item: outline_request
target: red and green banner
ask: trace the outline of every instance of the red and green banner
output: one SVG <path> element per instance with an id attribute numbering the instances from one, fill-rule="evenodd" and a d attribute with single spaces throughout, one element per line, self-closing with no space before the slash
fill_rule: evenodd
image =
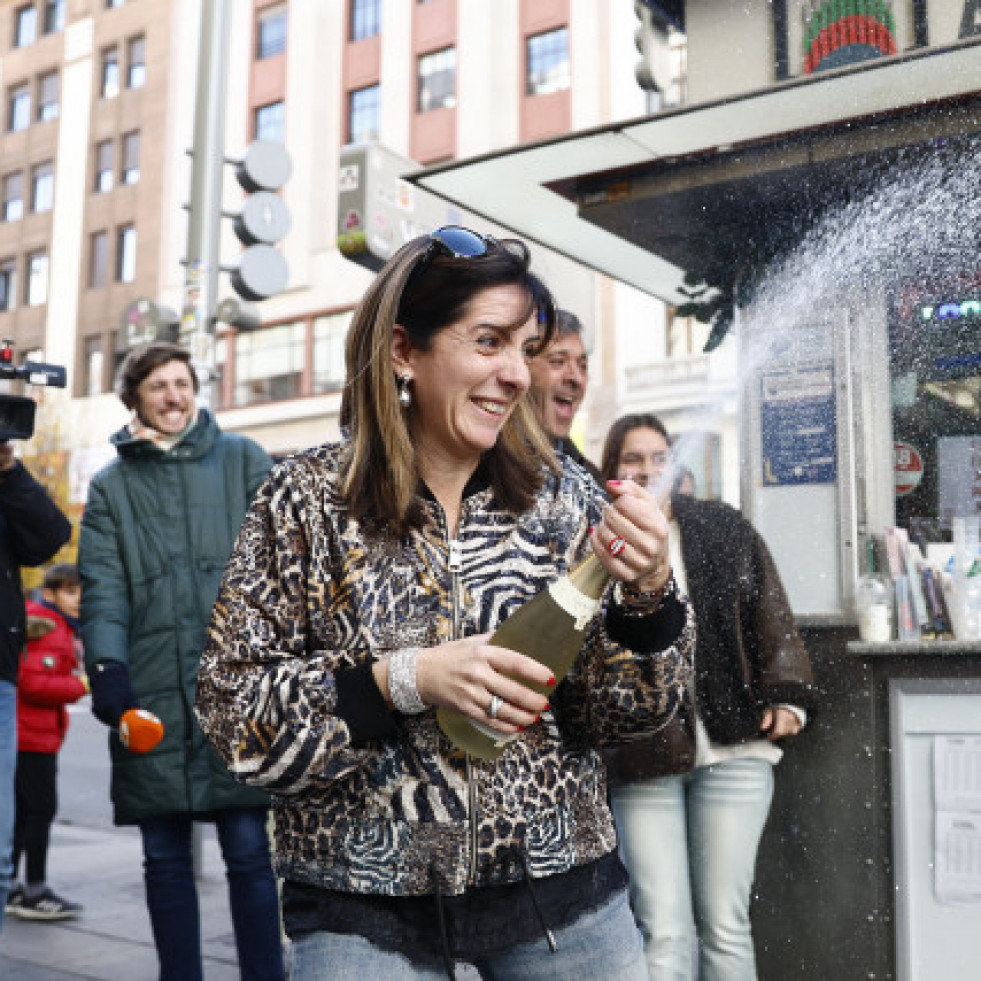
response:
<path id="1" fill-rule="evenodd" d="M 875 57 L 896 53 L 895 22 L 891 0 L 814 0 L 807 14 L 804 39 L 804 73 L 809 74 L 821 68 L 837 67 Z"/>

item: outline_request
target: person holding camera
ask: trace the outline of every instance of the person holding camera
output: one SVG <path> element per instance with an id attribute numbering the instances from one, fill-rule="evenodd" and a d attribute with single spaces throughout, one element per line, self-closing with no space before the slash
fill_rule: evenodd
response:
<path id="1" fill-rule="evenodd" d="M 239 435 L 221 432 L 212 413 L 196 404 L 198 382 L 185 348 L 156 341 L 131 351 L 120 368 L 119 395 L 134 418 L 111 438 L 119 456 L 92 479 L 82 521 L 79 560 L 82 583 L 81 631 L 96 717 L 116 731 L 127 708 L 142 707 L 159 717 L 165 730 L 161 742 L 143 755 L 128 751 L 115 733 L 110 738 L 114 819 L 118 825 L 137 824 L 142 836 L 147 904 L 163 981 L 194 981 L 202 976 L 200 924 L 192 855 L 193 822 L 214 823 L 227 872 L 231 912 L 242 979 L 276 981 L 284 976 L 278 896 L 266 828 L 268 794 L 236 782 L 203 736 L 193 712 L 201 651 L 222 572 L 251 499 L 271 468 L 271 459 L 256 443 Z"/>
<path id="2" fill-rule="evenodd" d="M 2 926 L 12 872 L 12 857 L 15 816 L 15 779 L 17 755 L 16 688 L 20 657 L 25 642 L 26 626 L 25 604 L 19 570 L 21 566 L 38 566 L 49 560 L 71 537 L 71 525 L 43 488 L 14 456 L 13 449 L 7 441 L 0 441 L 0 928 Z"/>

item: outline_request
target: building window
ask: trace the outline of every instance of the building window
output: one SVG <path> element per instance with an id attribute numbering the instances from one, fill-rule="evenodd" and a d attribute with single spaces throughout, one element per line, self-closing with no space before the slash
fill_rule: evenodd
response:
<path id="1" fill-rule="evenodd" d="M 134 225 L 124 225 L 117 230 L 116 253 L 116 281 L 122 283 L 129 283 L 134 281 L 136 272 L 137 233 Z"/>
<path id="2" fill-rule="evenodd" d="M 256 108 L 254 117 L 255 131 L 255 138 L 273 141 L 281 143 L 285 143 L 285 105 L 283 101 Z"/>
<path id="3" fill-rule="evenodd" d="M 380 86 L 376 84 L 350 93 L 349 100 L 349 114 L 347 142 L 354 144 L 368 142 L 378 138 L 380 130 Z"/>
<path id="4" fill-rule="evenodd" d="M 146 83 L 146 43 L 144 35 L 132 38 L 128 41 L 127 60 L 127 87 L 131 89 L 142 88 Z"/>
<path id="5" fill-rule="evenodd" d="M 46 251 L 39 251 L 28 255 L 28 278 L 26 302 L 28 306 L 39 306 L 47 303 L 48 289 L 48 256 Z"/>
<path id="6" fill-rule="evenodd" d="M 8 130 L 12 132 L 26 130 L 30 124 L 31 116 L 31 105 L 30 88 L 28 83 L 22 83 L 13 87 L 9 90 L 8 103 Z"/>
<path id="7" fill-rule="evenodd" d="M 570 88 L 571 82 L 571 75 L 569 53 L 568 29 L 564 27 L 549 32 L 529 37 L 527 41 L 527 76 L 526 93 L 530 95 L 543 95 Z"/>
<path id="8" fill-rule="evenodd" d="M 54 195 L 54 171 L 52 162 L 46 161 L 34 166 L 32 170 L 32 212 L 38 213 L 52 210 Z"/>
<path id="9" fill-rule="evenodd" d="M 4 175 L 2 182 L 2 215 L 3 221 L 9 222 L 18 220 L 23 217 L 24 210 L 23 193 L 23 177 L 22 172 L 18 171 Z"/>
<path id="10" fill-rule="evenodd" d="M 49 121 L 57 118 L 59 114 L 59 104 L 60 88 L 58 72 L 50 72 L 40 76 L 38 86 L 38 121 Z"/>
<path id="11" fill-rule="evenodd" d="M 238 406 L 293 397 L 300 395 L 305 351 L 306 324 L 301 322 L 238 334 L 235 346 L 235 381 L 234 404 Z"/>
<path id="12" fill-rule="evenodd" d="M 37 36 L 37 13 L 34 5 L 30 4 L 18 8 L 15 15 L 15 47 L 25 47 L 35 43 Z"/>
<path id="13" fill-rule="evenodd" d="M 257 25 L 256 48 L 256 59 L 260 60 L 283 53 L 286 48 L 287 14 L 285 3 L 266 8 L 259 12 Z"/>
<path id="14" fill-rule="evenodd" d="M 93 288 L 101 287 L 106 285 L 108 276 L 109 244 L 108 234 L 105 230 L 92 233 L 90 237 L 88 285 Z"/>
<path id="15" fill-rule="evenodd" d="M 57 33 L 64 30 L 65 22 L 65 0 L 45 0 L 44 11 L 44 30 L 45 34 Z"/>
<path id="16" fill-rule="evenodd" d="M 456 104 L 455 88 L 456 74 L 456 48 L 448 48 L 420 57 L 418 61 L 418 87 L 417 108 L 420 113 L 439 108 L 453 108 Z"/>
<path id="17" fill-rule="evenodd" d="M 17 285 L 16 280 L 16 263 L 14 259 L 0 260 L 0 311 L 10 311 L 16 308 Z"/>
<path id="18" fill-rule="evenodd" d="M 98 395 L 103 392 L 104 360 L 102 337 L 98 335 L 83 338 L 83 388 L 82 395 L 88 397 Z"/>
<path id="19" fill-rule="evenodd" d="M 112 98 L 118 96 L 120 89 L 120 72 L 118 47 L 113 46 L 102 51 L 101 72 L 101 97 L 106 98 Z"/>
<path id="20" fill-rule="evenodd" d="M 351 0 L 350 13 L 350 41 L 356 41 L 380 34 L 381 28 L 381 0 Z"/>
<path id="21" fill-rule="evenodd" d="M 140 131 L 132 131 L 122 136 L 122 155 L 120 179 L 122 184 L 134 184 L 138 183 L 140 176 L 139 162 L 140 150 Z"/>
<path id="22" fill-rule="evenodd" d="M 112 190 L 114 181 L 113 166 L 113 144 L 110 139 L 97 144 L 95 151 L 95 166 L 94 189 L 95 193 L 106 193 Z"/>
<path id="23" fill-rule="evenodd" d="M 350 311 L 316 318 L 313 325 L 313 370 L 312 389 L 315 394 L 343 389 L 345 375 L 345 341 L 351 318 Z"/>

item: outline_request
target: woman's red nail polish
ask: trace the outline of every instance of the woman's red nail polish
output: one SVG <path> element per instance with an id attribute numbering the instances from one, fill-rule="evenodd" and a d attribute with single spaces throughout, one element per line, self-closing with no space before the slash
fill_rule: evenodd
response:
<path id="1" fill-rule="evenodd" d="M 555 677 L 553 676 L 554 677 L 549 677 L 549 678 L 546 683 L 548 687 L 552 687 L 553 686 L 557 683 Z"/>

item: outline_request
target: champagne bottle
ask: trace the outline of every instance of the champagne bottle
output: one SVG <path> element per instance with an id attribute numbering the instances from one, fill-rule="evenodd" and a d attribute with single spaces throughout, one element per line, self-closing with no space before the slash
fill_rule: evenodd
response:
<path id="1" fill-rule="evenodd" d="M 149 711 L 138 708 L 132 708 L 123 713 L 119 725 L 119 737 L 121 742 L 132 753 L 144 753 L 154 748 L 161 740 L 164 734 L 164 728 L 159 718 Z"/>
<path id="2" fill-rule="evenodd" d="M 515 611 L 498 628 L 489 640 L 491 644 L 520 652 L 548 666 L 557 682 L 565 676 L 581 650 L 586 628 L 599 607 L 600 600 L 610 575 L 594 555 L 589 555 L 573 569 Z M 481 759 L 490 760 L 498 758 L 515 735 L 503 734 L 451 709 L 439 708 L 436 719 L 443 731 L 457 747 Z M 545 686 L 522 682 L 542 694 L 550 694 Z"/>

